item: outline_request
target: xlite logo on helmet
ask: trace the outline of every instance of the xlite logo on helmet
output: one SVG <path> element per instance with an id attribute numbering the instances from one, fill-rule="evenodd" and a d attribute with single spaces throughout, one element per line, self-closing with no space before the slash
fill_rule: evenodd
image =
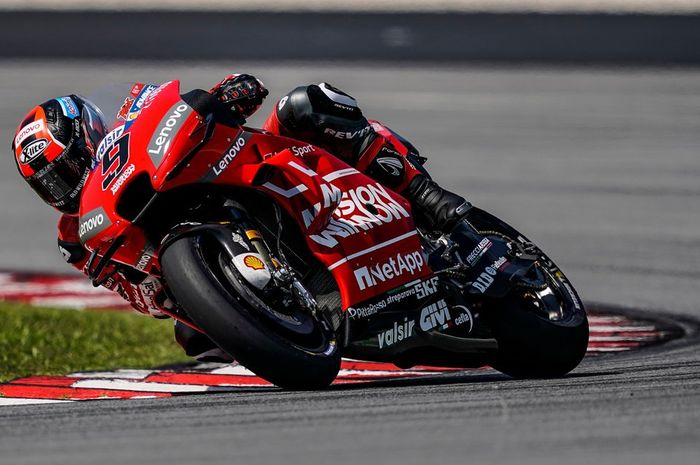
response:
<path id="1" fill-rule="evenodd" d="M 354 275 L 360 290 L 376 286 L 377 284 L 385 282 L 397 277 L 401 276 L 405 273 L 412 275 L 419 273 L 422 269 L 425 261 L 421 252 L 416 251 L 405 255 L 400 253 L 383 263 L 379 263 L 373 266 L 367 266 L 354 270 Z"/>
<path id="2" fill-rule="evenodd" d="M 30 162 L 36 158 L 43 153 L 49 144 L 48 140 L 43 138 L 33 141 L 23 148 L 20 158 L 20 162 L 25 164 Z"/>

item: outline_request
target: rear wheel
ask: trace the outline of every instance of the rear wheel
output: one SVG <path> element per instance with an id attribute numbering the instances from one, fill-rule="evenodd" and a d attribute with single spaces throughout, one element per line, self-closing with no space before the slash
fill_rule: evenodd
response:
<path id="1" fill-rule="evenodd" d="M 272 303 L 268 304 L 243 278 L 218 238 L 203 234 L 176 239 L 162 254 L 161 260 L 164 276 L 172 294 L 194 322 L 198 325 L 223 349 L 256 374 L 278 386 L 289 389 L 317 389 L 326 387 L 336 378 L 340 365 L 340 355 L 334 333 L 327 323 L 300 309 L 278 307 Z"/>
<path id="2" fill-rule="evenodd" d="M 499 301 L 497 307 L 481 313 L 486 319 L 499 345 L 498 351 L 491 364 L 495 368 L 504 373 L 517 378 L 546 378 L 563 376 L 575 368 L 584 357 L 587 349 L 589 332 L 587 318 L 583 306 L 558 290 L 556 284 L 551 283 L 545 289 L 537 291 L 516 289 L 507 297 Z"/>
<path id="3" fill-rule="evenodd" d="M 582 301 L 564 274 L 536 245 L 505 222 L 483 210 L 473 208 L 466 222 L 472 229 L 482 235 L 499 237 L 510 242 L 517 249 L 528 255 L 536 257 L 537 261 L 532 270 L 532 275 L 523 277 L 504 298 L 484 303 L 486 308 L 481 314 L 499 345 L 498 351 L 491 361 L 493 367 L 511 376 L 521 378 L 561 377 L 578 366 L 586 353 L 589 333 L 587 317 Z"/>

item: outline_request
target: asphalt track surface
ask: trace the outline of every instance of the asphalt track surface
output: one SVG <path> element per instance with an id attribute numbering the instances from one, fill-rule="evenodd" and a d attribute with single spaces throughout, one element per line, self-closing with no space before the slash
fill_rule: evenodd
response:
<path id="1" fill-rule="evenodd" d="M 3 408 L 0 412 L 0 463 L 13 465 L 59 463 L 104 464 L 357 463 L 424 464 L 428 463 L 613 464 L 699 463 L 700 451 L 700 355 L 695 320 L 700 319 L 700 204 L 700 70 L 481 68 L 397 68 L 302 65 L 277 67 L 254 63 L 235 66 L 261 76 L 276 95 L 300 83 L 327 80 L 354 93 L 367 114 L 385 121 L 412 140 L 430 159 L 428 167 L 443 184 L 466 195 L 476 204 L 509 221 L 542 246 L 561 265 L 585 299 L 670 314 L 689 331 L 685 339 L 635 353 L 589 358 L 565 379 L 518 381 L 490 372 L 390 383 L 361 388 L 343 387 L 317 393 L 213 394 L 181 398 Z M 8 143 L 15 125 L 36 100 L 132 77 L 155 82 L 179 76 L 187 87 L 208 87 L 230 69 L 223 64 L 174 64 L 148 68 L 131 64 L 77 63 L 74 68 L 54 63 L 3 62 L 0 67 L 0 139 Z M 7 156 L 0 170 L 0 268 L 58 270 L 65 267 L 54 247 L 54 216 L 21 182 Z"/>

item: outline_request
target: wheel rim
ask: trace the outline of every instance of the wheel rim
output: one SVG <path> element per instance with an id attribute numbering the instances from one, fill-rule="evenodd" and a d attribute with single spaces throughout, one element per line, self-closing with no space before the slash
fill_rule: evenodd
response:
<path id="1" fill-rule="evenodd" d="M 284 339 L 291 345 L 300 350 L 315 355 L 323 354 L 328 355 L 334 352 L 337 345 L 328 326 L 324 321 L 316 319 L 311 315 L 295 308 L 291 313 L 283 313 L 275 310 L 255 294 L 236 269 L 228 253 L 216 240 L 206 242 L 200 236 L 196 242 L 196 251 L 207 267 L 212 276 L 230 299 L 234 299 L 243 306 L 249 315 L 254 318 L 267 329 Z"/>

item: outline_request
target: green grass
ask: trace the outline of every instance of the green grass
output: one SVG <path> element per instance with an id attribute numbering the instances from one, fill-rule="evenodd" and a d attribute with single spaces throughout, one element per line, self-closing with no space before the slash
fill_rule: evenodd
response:
<path id="1" fill-rule="evenodd" d="M 167 364 L 191 361 L 174 341 L 172 320 L 160 320 L 130 312 L 88 311 L 79 311 L 39 308 L 18 304 L 0 303 L 0 383 L 16 377 L 34 375 L 60 375 L 75 371 L 109 370 L 119 368 L 150 368 Z"/>

